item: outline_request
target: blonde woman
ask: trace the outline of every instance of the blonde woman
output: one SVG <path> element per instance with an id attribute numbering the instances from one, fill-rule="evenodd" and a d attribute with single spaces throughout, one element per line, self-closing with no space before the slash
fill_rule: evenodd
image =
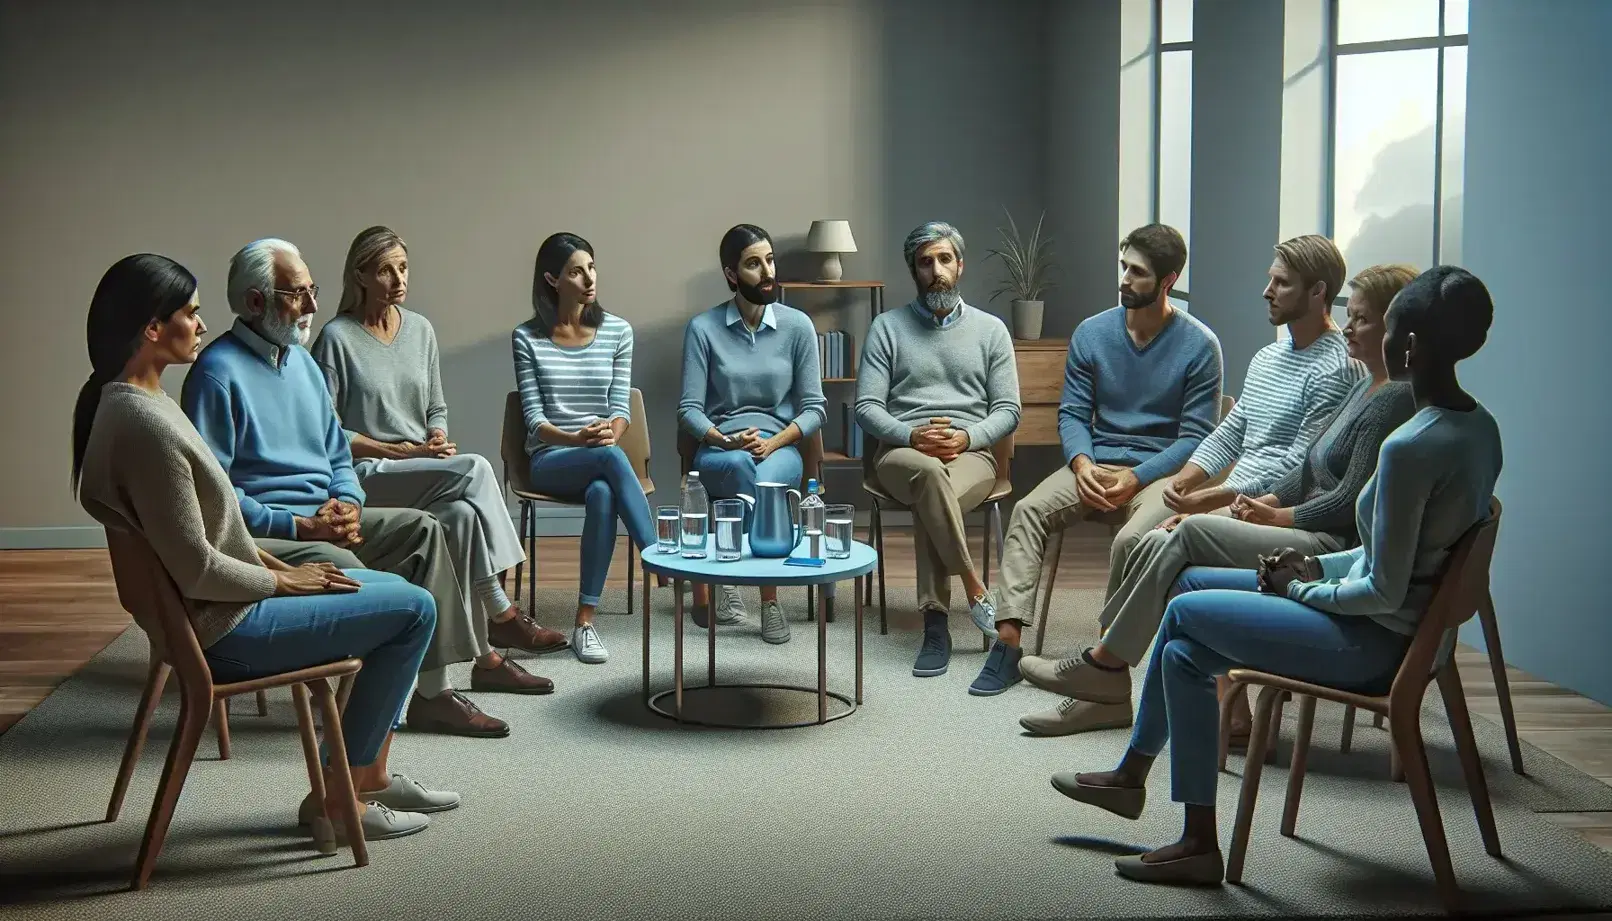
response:
<path id="1" fill-rule="evenodd" d="M 471 679 L 471 690 L 546 694 L 554 689 L 550 679 L 534 676 L 493 648 L 512 647 L 539 653 L 562 649 L 569 644 L 563 633 L 540 626 L 508 600 L 501 587 L 498 574 L 525 560 L 520 541 L 509 516 L 499 480 L 490 464 L 480 455 L 459 453 L 448 437 L 447 408 L 441 383 L 438 347 L 433 327 L 423 315 L 403 308 L 409 281 L 408 250 L 403 240 L 389 228 L 377 226 L 362 231 L 353 241 L 345 261 L 338 315 L 325 325 L 311 351 L 324 374 L 336 412 L 349 439 L 357 474 L 371 506 L 422 509 L 439 518 L 449 543 L 464 602 L 485 616 L 477 618 L 479 654 Z"/>

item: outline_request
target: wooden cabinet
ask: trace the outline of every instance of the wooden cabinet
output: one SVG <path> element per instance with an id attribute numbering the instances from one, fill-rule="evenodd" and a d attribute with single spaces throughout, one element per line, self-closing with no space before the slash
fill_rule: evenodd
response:
<path id="1" fill-rule="evenodd" d="M 1057 416 L 1062 393 L 1068 350 L 1068 339 L 1013 340 L 1020 389 L 1021 419 L 1015 438 L 1015 445 L 1060 445 Z"/>

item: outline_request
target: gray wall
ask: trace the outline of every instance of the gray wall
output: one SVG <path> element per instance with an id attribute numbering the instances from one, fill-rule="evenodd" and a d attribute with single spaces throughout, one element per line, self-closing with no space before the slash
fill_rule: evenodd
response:
<path id="1" fill-rule="evenodd" d="M 1612 367 L 1603 354 L 1609 289 L 1602 276 L 1607 244 L 1607 211 L 1612 199 L 1607 160 L 1612 144 L 1612 127 L 1603 116 L 1612 67 L 1603 45 L 1612 33 L 1612 5 L 1601 0 L 1488 0 L 1473 4 L 1470 27 L 1464 220 L 1466 265 L 1487 283 L 1497 308 L 1486 348 L 1460 367 L 1463 379 L 1499 420 L 1506 451 L 1504 474 L 1497 489 L 1505 511 L 1493 568 L 1492 585 L 1506 659 L 1530 673 L 1612 704 L 1612 671 L 1606 663 L 1612 635 L 1605 585 L 1607 519 L 1612 516 L 1612 500 L 1604 487 L 1612 419 L 1605 396 L 1612 392 Z M 1474 621 L 1464 639 L 1481 645 Z"/>
<path id="2" fill-rule="evenodd" d="M 1237 394 L 1252 355 L 1276 338 L 1261 295 L 1278 237 L 1282 112 L 1283 3 L 1279 0 L 1196 3 L 1194 17 L 1191 233 L 1191 314 L 1214 328 L 1223 347 L 1226 392 Z"/>
<path id="3" fill-rule="evenodd" d="M 715 262 L 718 238 L 735 221 L 755 221 L 798 249 L 813 218 L 849 218 L 861 251 L 845 258 L 847 277 L 885 279 L 891 305 L 912 297 L 899 242 L 916 223 L 936 217 L 956 223 L 972 244 L 963 293 L 983 306 L 999 271 L 983 258 L 1007 207 L 1020 221 L 1043 208 L 1050 158 L 1064 188 L 1104 188 L 1113 169 L 1102 157 L 1049 155 L 1048 124 L 1087 118 L 1079 108 L 1049 108 L 1050 48 L 1048 3 L 890 0 L 755 4 L 734 0 L 591 3 L 505 2 L 450 5 L 416 0 L 388 4 L 381 33 L 371 6 L 288 0 L 268 18 L 251 6 L 171 1 L 123 5 L 73 1 L 0 7 L 0 278 L 0 306 L 9 328 L 0 350 L 5 429 L 14 441 L 0 489 L 0 547 L 95 545 L 101 536 L 67 491 L 71 402 L 88 372 L 82 321 L 92 290 L 105 267 L 132 251 L 172 255 L 199 275 L 205 316 L 216 333 L 229 325 L 222 289 L 228 255 L 254 237 L 280 235 L 302 246 L 333 310 L 341 262 L 353 234 L 372 223 L 389 223 L 411 244 L 410 304 L 437 324 L 453 434 L 463 449 L 496 457 L 502 398 L 513 385 L 507 333 L 527 316 L 533 252 L 544 235 L 563 229 L 583 234 L 598 248 L 602 301 L 637 328 L 636 384 L 646 392 L 657 482 L 677 483 L 673 420 L 682 328 L 688 317 L 728 296 Z M 855 331 L 867 322 L 862 299 L 791 300 Z M 1099 121 L 1114 118 L 1101 86 L 1064 88 L 1063 103 L 1096 102 Z M 1110 4 L 1081 2 L 1056 11 L 1062 31 L 1087 42 L 1077 17 Z M 1073 321 L 1060 305 L 1049 328 L 1066 333 Z M 1089 145 L 1100 152 L 1103 123 Z"/>

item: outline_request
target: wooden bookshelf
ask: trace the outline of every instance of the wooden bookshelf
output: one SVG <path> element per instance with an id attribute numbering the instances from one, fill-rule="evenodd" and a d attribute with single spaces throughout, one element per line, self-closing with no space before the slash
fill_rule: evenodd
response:
<path id="1" fill-rule="evenodd" d="M 777 281 L 781 302 L 788 291 L 846 292 L 862 290 L 868 293 L 869 325 L 884 309 L 884 283 L 880 281 L 858 280 L 836 281 Z M 823 378 L 822 383 L 825 387 L 853 385 L 856 381 L 855 370 L 859 365 L 859 352 L 866 333 L 861 337 L 854 337 L 849 358 L 851 376 Z M 852 457 L 840 451 L 825 449 L 821 464 L 839 468 L 852 467 L 860 474 L 862 458 Z"/>

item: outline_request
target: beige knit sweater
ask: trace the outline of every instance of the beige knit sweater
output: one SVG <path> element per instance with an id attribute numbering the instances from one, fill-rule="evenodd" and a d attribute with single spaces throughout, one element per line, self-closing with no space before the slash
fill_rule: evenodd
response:
<path id="1" fill-rule="evenodd" d="M 245 524 L 231 481 L 178 404 L 164 393 L 155 394 L 124 382 L 105 385 L 84 458 L 78 497 L 85 510 L 106 527 L 139 532 L 148 541 L 182 595 L 200 644 L 205 649 L 233 629 L 257 602 L 274 594 L 276 583 L 273 573 L 263 565 Z"/>

